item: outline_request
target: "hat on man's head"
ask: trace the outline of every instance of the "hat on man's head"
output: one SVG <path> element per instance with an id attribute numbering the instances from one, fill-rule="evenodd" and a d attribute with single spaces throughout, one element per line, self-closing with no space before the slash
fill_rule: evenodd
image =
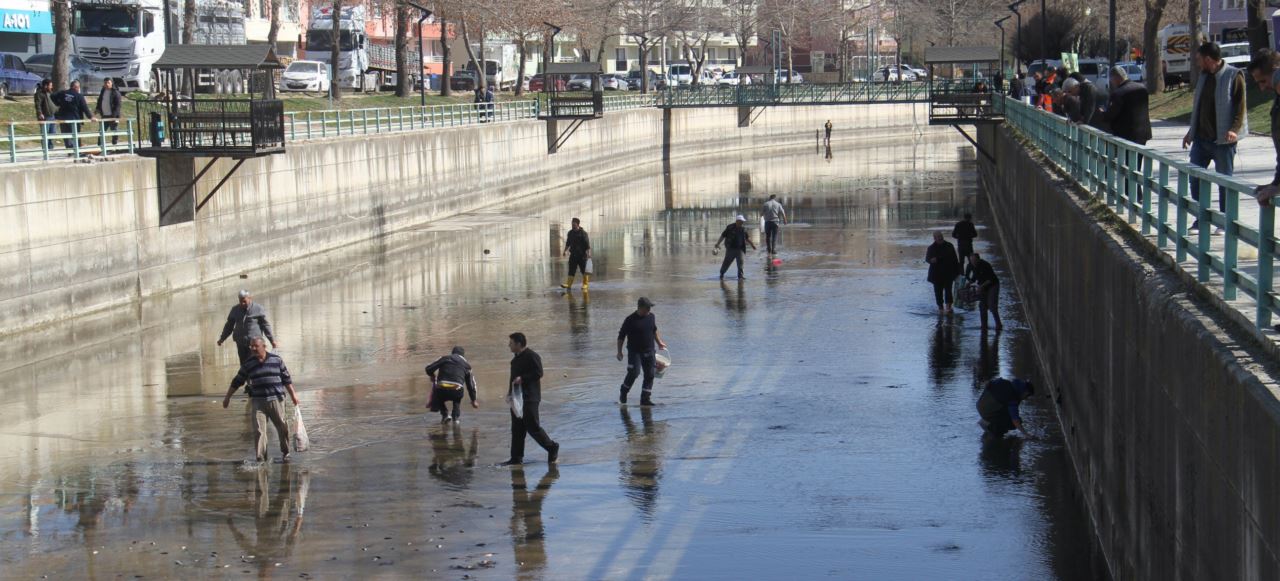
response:
<path id="1" fill-rule="evenodd" d="M 243 289 L 238 292 L 238 297 L 241 298 L 245 298 L 253 296 L 251 295 L 253 294 L 249 291 Z"/>
<path id="2" fill-rule="evenodd" d="M 741 222 L 745 222 L 746 220 L 744 216 L 740 214 L 735 217 L 735 221 Z"/>
<path id="3" fill-rule="evenodd" d="M 652 302 L 649 298 L 645 297 L 640 297 L 637 303 L 639 308 L 644 308 L 653 307 L 655 303 Z"/>

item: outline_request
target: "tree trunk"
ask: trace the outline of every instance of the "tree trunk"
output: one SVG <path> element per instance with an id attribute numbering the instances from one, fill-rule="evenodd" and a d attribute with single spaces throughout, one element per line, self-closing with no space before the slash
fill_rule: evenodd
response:
<path id="1" fill-rule="evenodd" d="M 514 89 L 515 96 L 519 97 L 524 95 L 524 86 L 523 75 L 527 62 L 527 38 L 524 34 L 517 36 L 518 64 L 516 83 Z"/>
<path id="2" fill-rule="evenodd" d="M 481 65 L 470 42 L 469 28 L 466 19 L 463 19 L 461 23 L 461 32 L 465 49 L 473 71 L 477 89 L 483 86 L 486 81 L 484 73 L 484 69 Z"/>
<path id="3" fill-rule="evenodd" d="M 639 57 L 641 81 L 641 94 L 648 94 L 650 89 L 648 71 L 647 61 L 651 48 L 647 39 L 641 39 L 636 42 L 640 53 Z"/>
<path id="4" fill-rule="evenodd" d="M 1202 5 L 1201 0 L 1188 0 L 1188 23 L 1190 51 L 1188 59 L 1190 64 L 1188 85 L 1193 89 L 1198 82 L 1200 73 L 1198 60 L 1194 56 L 1199 46 L 1203 41 L 1203 37 L 1200 32 L 1201 26 L 1201 17 Z"/>
<path id="5" fill-rule="evenodd" d="M 1267 3 L 1263 0 L 1247 0 L 1247 26 L 1250 49 L 1250 54 L 1254 54 L 1259 50 L 1270 47 L 1270 40 L 1267 28 L 1268 15 L 1266 13 Z"/>
<path id="6" fill-rule="evenodd" d="M 268 36 L 268 43 L 273 51 L 277 48 L 277 44 L 280 25 L 280 13 L 282 9 L 282 0 L 271 0 L 270 8 L 271 12 L 270 16 Z"/>
<path id="7" fill-rule="evenodd" d="M 452 95 L 452 90 L 450 85 L 451 69 L 452 64 L 451 51 L 448 35 L 448 26 L 444 15 L 438 15 L 438 22 L 440 27 L 442 68 L 441 79 L 441 96 L 447 97 Z"/>
<path id="8" fill-rule="evenodd" d="M 69 66 L 71 58 L 72 41 L 71 26 L 72 16 L 69 2 L 53 1 L 52 9 L 54 21 L 55 43 L 55 56 L 51 73 L 51 77 L 53 81 L 55 90 L 67 89 L 69 85 Z"/>
<path id="9" fill-rule="evenodd" d="M 1146 0 L 1146 12 L 1143 33 L 1143 48 L 1146 59 L 1145 64 L 1146 69 L 1145 73 L 1146 83 L 1149 92 L 1154 95 L 1163 92 L 1165 87 L 1163 64 L 1163 55 L 1158 36 L 1163 12 L 1169 0 Z"/>
<path id="10" fill-rule="evenodd" d="M 197 16 L 197 4 L 196 0 L 184 0 L 183 9 L 181 43 L 187 45 L 194 44 Z M 180 76 L 182 85 L 181 90 L 183 94 L 189 95 L 194 95 L 194 81 L 195 71 L 184 69 L 180 72 Z"/>
<path id="11" fill-rule="evenodd" d="M 330 55 L 331 71 L 330 88 L 332 97 L 336 100 L 340 99 L 340 86 L 338 80 L 340 76 L 339 72 L 341 31 L 340 28 L 340 17 L 342 4 L 342 0 L 333 0 L 331 10 L 331 48 Z"/>
<path id="12" fill-rule="evenodd" d="M 396 65 L 396 88 L 395 93 L 397 97 L 407 97 L 413 94 L 410 79 L 410 64 L 408 60 L 408 35 L 410 23 L 409 12 L 409 7 L 403 0 L 397 2 L 395 8 L 395 22 L 394 45 Z"/>

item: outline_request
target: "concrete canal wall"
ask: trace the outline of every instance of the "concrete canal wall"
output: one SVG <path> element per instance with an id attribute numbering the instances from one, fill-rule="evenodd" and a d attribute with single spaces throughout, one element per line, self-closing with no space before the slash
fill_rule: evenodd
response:
<path id="1" fill-rule="evenodd" d="M 909 134 L 928 128 L 923 107 L 908 105 L 857 105 L 819 108 L 787 107 L 758 111 L 749 128 L 738 128 L 738 112 L 735 108 L 674 110 L 664 122 L 663 112 L 652 109 L 615 112 L 581 125 L 556 155 L 548 155 L 545 123 L 530 121 L 290 143 L 287 153 L 247 161 L 191 222 L 161 226 L 155 161 L 131 157 L 91 164 L 62 162 L 0 169 L 0 316 L 0 333 L 20 330 L 250 271 L 254 268 L 348 245 L 402 229 L 642 164 L 662 161 L 664 126 L 670 137 L 667 150 L 671 159 L 755 148 L 814 144 L 815 132 L 830 118 L 837 140 Z M 196 186 L 193 200 L 202 200 L 233 163 L 222 159 Z"/>
<path id="2" fill-rule="evenodd" d="M 1254 580 L 1280 579 L 1280 417 L 1274 357 L 1162 259 L 1149 242 L 1106 220 L 1107 211 L 1094 206 L 1069 183 L 1046 169 L 1008 128 L 986 127 L 980 133 L 980 144 L 995 157 L 994 163 L 980 157 L 984 184 L 1033 332 L 1087 506 L 1115 579 Z"/>

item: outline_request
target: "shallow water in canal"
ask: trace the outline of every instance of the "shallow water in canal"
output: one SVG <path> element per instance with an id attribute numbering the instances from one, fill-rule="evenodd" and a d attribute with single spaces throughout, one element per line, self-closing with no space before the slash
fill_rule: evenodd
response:
<path id="1" fill-rule="evenodd" d="M 999 375 L 1038 379 L 1037 356 L 978 186 L 971 149 L 949 133 L 929 133 L 888 141 L 743 154 L 640 167 L 285 266 L 7 339 L 0 349 L 0 577 L 70 579 L 232 577 L 494 579 L 1097 579 L 1103 574 L 1049 400 L 1038 396 L 1023 412 L 1039 439 L 982 445 L 974 405 L 984 381 Z M 235 346 L 213 346 L 239 287 L 251 287 L 269 312 L 299 392 L 313 447 L 288 464 L 244 465 L 250 452 L 242 395 L 225 411 L 219 402 L 235 369 Z M 978 247 L 1003 277 L 1004 332 L 981 333 L 975 310 L 939 317 L 922 261 L 933 230 L 949 230 L 964 210 L 977 214 Z M 542 422 L 562 447 L 560 464 L 552 467 L 531 440 L 523 468 L 496 468 L 508 453 L 506 336 L 524 331 L 546 366 Z M 618 327 L 641 295 L 649 297 L 675 363 L 656 384 L 653 409 L 615 403 L 625 366 L 614 359 Z M 754 220 L 768 194 L 778 194 L 794 222 L 782 230 L 778 267 L 749 252 L 746 281 L 719 282 L 711 244 L 739 211 Z M 464 408 L 461 424 L 445 425 L 424 409 L 429 385 L 421 367 L 461 344 L 478 370 L 481 408 Z M 589 291 L 560 292 L 566 264 L 557 257 L 572 216 L 580 216 L 593 241 L 596 270 Z"/>

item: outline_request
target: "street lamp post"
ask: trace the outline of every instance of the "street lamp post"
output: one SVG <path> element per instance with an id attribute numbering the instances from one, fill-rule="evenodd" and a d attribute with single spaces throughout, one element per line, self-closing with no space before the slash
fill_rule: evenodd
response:
<path id="1" fill-rule="evenodd" d="M 1003 23 L 1013 17 L 1006 14 L 1006 16 L 993 22 L 995 26 L 1000 29 L 1001 38 L 1000 47 L 1001 45 L 1000 72 L 1001 76 L 1003 76 L 1005 69 L 1005 30 L 1003 26 Z M 1014 77 L 1016 80 L 1016 75 Z"/>
<path id="2" fill-rule="evenodd" d="M 1108 52 L 1109 62 L 1109 68 L 1115 66 L 1117 60 L 1116 43 L 1116 0 L 1110 0 L 1109 5 L 1109 43 Z"/>
<path id="3" fill-rule="evenodd" d="M 1040 15 L 1041 21 L 1041 50 L 1045 68 L 1047 69 L 1050 58 L 1047 42 L 1047 4 L 1046 0 L 1041 0 L 1041 11 Z"/>
<path id="4" fill-rule="evenodd" d="M 421 106 L 426 107 L 426 92 L 427 80 L 425 77 L 425 56 L 423 44 L 423 33 L 422 26 L 432 18 L 432 11 L 414 3 L 410 2 L 409 5 L 421 11 L 422 15 L 418 21 L 418 25 L 417 29 L 418 35 L 419 68 L 417 78 L 420 85 L 420 92 Z M 446 78 L 443 82 L 448 82 Z"/>
<path id="5" fill-rule="evenodd" d="M 1017 28 L 1015 36 L 1015 68 L 1021 70 L 1021 65 L 1018 51 L 1021 47 L 1021 39 L 1022 21 L 1020 13 L 1017 8 L 1028 0 L 1018 0 L 1008 5 L 1008 9 L 1016 15 L 1017 23 Z"/>

